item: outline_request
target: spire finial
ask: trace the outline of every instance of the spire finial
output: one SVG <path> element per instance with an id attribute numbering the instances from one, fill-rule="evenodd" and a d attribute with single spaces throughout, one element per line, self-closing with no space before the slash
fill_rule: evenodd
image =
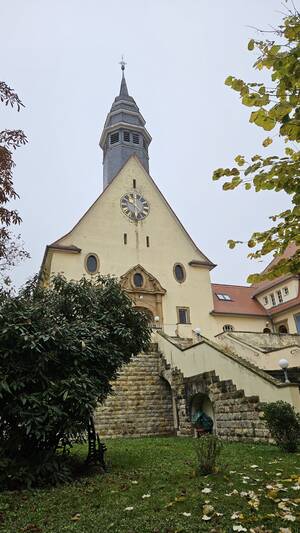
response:
<path id="1" fill-rule="evenodd" d="M 124 59 L 124 58 L 123 54 L 121 57 L 121 61 L 119 63 L 121 66 L 122 73 L 124 74 L 125 67 L 126 63 Z"/>

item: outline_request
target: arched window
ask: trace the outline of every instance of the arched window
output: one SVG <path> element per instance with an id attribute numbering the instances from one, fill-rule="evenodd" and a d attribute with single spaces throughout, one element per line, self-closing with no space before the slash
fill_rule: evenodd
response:
<path id="1" fill-rule="evenodd" d="M 263 333 L 265 333 L 270 334 L 271 332 L 270 328 L 266 327 L 263 329 Z"/>
<path id="2" fill-rule="evenodd" d="M 134 274 L 133 279 L 134 286 L 138 288 L 142 287 L 144 282 L 144 278 L 143 278 L 142 274 L 137 272 L 137 273 Z"/>
<path id="3" fill-rule="evenodd" d="M 223 327 L 223 331 L 226 332 L 235 330 L 234 329 L 234 327 L 230 324 L 225 324 Z"/>
<path id="4" fill-rule="evenodd" d="M 89 254 L 86 256 L 85 263 L 85 267 L 88 273 L 92 275 L 97 273 L 99 269 L 99 260 L 96 254 Z"/>
<path id="5" fill-rule="evenodd" d="M 283 324 L 281 324 L 280 326 L 279 324 L 278 331 L 281 334 L 287 334 L 288 332 L 287 327 Z"/>
<path id="6" fill-rule="evenodd" d="M 186 274 L 185 269 L 183 265 L 179 263 L 176 263 L 173 268 L 174 277 L 178 283 L 182 283 L 184 282 L 186 278 Z"/>

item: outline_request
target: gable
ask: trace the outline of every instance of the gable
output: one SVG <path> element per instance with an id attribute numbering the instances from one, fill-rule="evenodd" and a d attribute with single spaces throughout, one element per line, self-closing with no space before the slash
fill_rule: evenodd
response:
<path id="1" fill-rule="evenodd" d="M 137 158 L 132 155 L 117 175 L 92 205 L 70 232 L 53 243 L 51 246 L 75 246 L 85 251 L 87 244 L 91 247 L 98 245 L 107 248 L 109 244 L 113 247 L 120 246 L 125 232 L 130 240 L 129 247 L 137 249 L 143 246 L 145 237 L 149 236 L 151 248 L 160 248 L 166 251 L 175 245 L 187 256 L 188 262 L 193 262 L 199 266 L 210 269 L 215 266 L 196 245 L 182 225 L 172 209 L 152 179 L 147 173 Z M 136 191 L 148 200 L 150 211 L 146 219 L 137 223 L 129 221 L 120 208 L 120 200 L 125 193 L 133 189 L 133 179 L 136 183 Z"/>

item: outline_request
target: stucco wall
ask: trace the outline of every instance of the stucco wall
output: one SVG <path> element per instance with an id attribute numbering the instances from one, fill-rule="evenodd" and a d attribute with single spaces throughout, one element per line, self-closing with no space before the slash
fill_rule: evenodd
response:
<path id="1" fill-rule="evenodd" d="M 278 361 L 283 358 L 288 359 L 290 367 L 300 367 L 300 346 L 284 346 L 280 349 L 276 349 L 276 351 L 265 353 L 261 351 L 258 347 L 250 346 L 238 339 L 234 339 L 229 335 L 224 334 L 216 338 L 217 342 L 221 344 L 225 348 L 230 350 L 254 364 L 258 367 L 264 370 L 279 370 Z M 298 339 L 295 342 L 296 345 L 298 343 Z M 272 335 L 270 335 L 271 339 Z"/>
<path id="2" fill-rule="evenodd" d="M 284 303 L 297 297 L 299 288 L 299 280 L 295 279 L 290 279 L 277 286 L 273 288 L 268 289 L 257 296 L 258 301 L 260 302 L 262 306 L 269 310 L 273 308 L 272 302 L 270 296 L 273 292 L 275 298 L 276 304 L 280 303 L 277 295 L 277 291 L 281 290 L 283 301 Z M 288 288 L 289 294 L 285 295 L 283 290 L 286 286 Z M 263 297 L 268 297 L 268 303 L 266 304 Z"/>
<path id="3" fill-rule="evenodd" d="M 297 333 L 297 330 L 295 320 L 295 315 L 300 314 L 300 306 L 276 315 L 273 319 L 275 327 L 279 324 L 283 322 L 287 321 L 289 333 L 293 333 L 291 334 Z"/>
<path id="4" fill-rule="evenodd" d="M 293 405 L 298 412 L 300 412 L 300 394 L 297 385 L 275 385 L 271 380 L 263 378 L 258 371 L 256 372 L 205 342 L 201 343 L 183 351 L 161 335 L 157 333 L 157 341 L 160 349 L 168 363 L 173 367 L 177 367 L 183 374 L 185 378 L 205 372 L 215 371 L 216 375 L 222 380 L 232 380 L 236 387 L 243 390 L 247 396 L 258 395 L 261 402 L 269 402 L 281 400 L 288 402 Z"/>
<path id="5" fill-rule="evenodd" d="M 88 253 L 96 253 L 100 261 L 100 273 L 105 274 L 113 274 L 119 277 L 136 264 L 140 264 L 150 273 L 156 277 L 167 292 L 163 299 L 164 330 L 174 336 L 177 322 L 176 306 L 189 307 L 192 327 L 200 327 L 204 335 L 211 338 L 218 332 L 213 318 L 209 314 L 213 306 L 209 270 L 202 268 L 189 266 L 190 260 L 206 260 L 189 239 L 148 176 L 141 165 L 135 158 L 131 158 L 118 175 L 69 234 L 59 240 L 59 245 L 74 245 L 82 249 L 81 254 L 71 254 L 54 252 L 51 264 L 51 273 L 63 272 L 70 279 L 79 279 L 84 274 L 88 275 L 84 267 L 84 259 Z M 150 212 L 146 219 L 137 223 L 131 222 L 120 210 L 120 198 L 127 192 L 132 190 L 133 180 L 136 179 L 136 191 L 144 196 L 150 204 Z M 186 270 L 186 280 L 181 284 L 176 281 L 173 274 L 173 267 L 176 262 L 183 264 Z M 127 233 L 127 246 L 123 242 L 123 234 Z M 150 247 L 146 247 L 146 236 L 150 237 Z"/>
<path id="6" fill-rule="evenodd" d="M 221 316 L 214 316 L 214 318 L 218 332 L 219 333 L 223 331 L 223 326 L 226 324 L 231 324 L 236 331 L 243 331 L 262 332 L 265 327 L 268 321 L 268 317 L 241 317 L 226 315 Z"/>

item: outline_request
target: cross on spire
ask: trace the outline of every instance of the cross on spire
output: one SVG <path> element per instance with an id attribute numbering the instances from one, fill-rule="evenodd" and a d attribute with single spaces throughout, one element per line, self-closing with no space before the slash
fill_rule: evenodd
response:
<path id="1" fill-rule="evenodd" d="M 121 65 L 121 69 L 124 74 L 125 66 L 127 64 L 124 60 L 124 56 L 122 54 L 121 59 L 122 60 L 118 63 Z"/>

